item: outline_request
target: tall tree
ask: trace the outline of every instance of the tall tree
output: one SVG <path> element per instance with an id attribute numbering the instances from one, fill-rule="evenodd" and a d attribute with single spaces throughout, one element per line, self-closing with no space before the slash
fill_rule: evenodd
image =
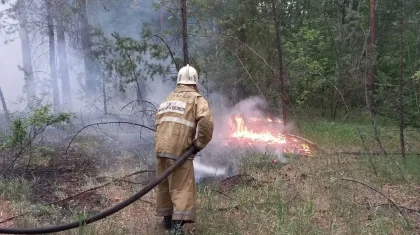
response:
<path id="1" fill-rule="evenodd" d="M 400 10 L 400 61 L 399 88 L 399 116 L 400 122 L 399 120 L 400 136 L 400 145 L 401 149 L 402 157 L 405 158 L 405 150 L 404 131 L 404 97 L 403 93 L 404 89 L 403 70 L 403 56 L 404 42 L 404 14 L 403 12 L 404 8 L 403 4 L 403 0 L 399 0 Z"/>
<path id="2" fill-rule="evenodd" d="M 187 26 L 188 28 L 187 21 L 187 0 L 180 0 L 181 10 L 182 28 L 183 47 L 183 54 L 184 66 L 188 64 L 189 64 L 189 59 L 188 40 L 188 31 Z"/>
<path id="3" fill-rule="evenodd" d="M 274 18 L 276 35 L 276 44 L 278 56 L 278 62 L 279 74 L 280 72 L 278 79 L 280 83 L 280 87 L 282 108 L 282 120 L 284 125 L 288 124 L 287 123 L 286 108 L 286 103 L 285 82 L 285 74 L 283 60 L 284 55 L 283 54 L 280 28 L 280 24 L 278 15 L 278 11 L 276 5 L 276 0 L 272 0 L 272 9 Z"/>
<path id="4" fill-rule="evenodd" d="M 376 0 L 370 0 L 369 4 L 370 14 L 370 30 L 368 52 L 369 60 L 370 64 L 369 69 L 368 85 L 367 94 L 367 101 L 368 109 L 371 115 L 373 132 L 376 143 L 384 154 L 388 154 L 386 150 L 382 144 L 376 121 L 376 114 L 375 95 L 374 97 L 375 91 L 375 85 L 377 73 L 377 58 L 376 35 Z"/>
<path id="5" fill-rule="evenodd" d="M 28 22 L 26 11 L 27 11 L 27 5 L 25 0 L 18 0 L 17 5 L 16 3 L 16 8 L 18 12 L 19 28 L 19 33 L 21 41 L 22 53 L 23 64 L 23 68 L 25 84 L 25 88 L 27 100 L 28 105 L 31 105 L 35 94 L 36 96 L 34 77 L 32 63 L 32 58 L 30 41 L 29 37 Z"/>
<path id="6" fill-rule="evenodd" d="M 370 8 L 369 6 L 370 12 L 370 21 L 369 42 L 368 49 L 367 51 L 369 59 L 369 71 L 367 85 L 367 104 L 369 111 L 373 114 L 371 115 L 375 115 L 374 104 L 374 98 L 375 80 L 377 69 L 376 63 L 377 63 L 376 40 L 376 18 L 375 14 L 376 8 L 375 0 L 370 0 Z"/>
<path id="7" fill-rule="evenodd" d="M 84 64 L 86 76 L 85 85 L 85 89 L 88 97 L 93 95 L 96 91 L 97 86 L 97 76 L 99 76 L 99 69 L 98 65 L 94 60 L 92 53 L 92 42 L 91 37 L 89 31 L 89 24 L 87 10 L 87 0 L 78 0 L 79 5 L 80 9 L 80 28 L 82 48 L 84 56 Z"/>
<path id="8" fill-rule="evenodd" d="M 6 103 L 1 87 L 0 88 L 0 100 L 2 104 L 4 115 L 5 113 L 6 122 L 7 120 L 7 125 L 10 125 L 11 121 L 8 110 Z"/>
<path id="9" fill-rule="evenodd" d="M 57 80 L 56 54 L 55 49 L 55 36 L 53 18 L 53 9 L 52 5 L 51 0 L 45 0 L 45 2 L 47 10 L 47 20 L 49 48 L 49 62 L 50 68 L 51 84 L 53 96 L 53 100 L 54 108 L 57 112 L 60 108 L 60 97 L 58 85 Z"/>
<path id="10" fill-rule="evenodd" d="M 59 75 L 61 79 L 62 94 L 62 98 L 63 106 L 66 110 L 72 110 L 72 99 L 70 82 L 68 64 L 66 44 L 65 31 L 63 20 L 62 16 L 56 16 L 57 28 L 57 37 L 58 47 L 59 69 Z"/>

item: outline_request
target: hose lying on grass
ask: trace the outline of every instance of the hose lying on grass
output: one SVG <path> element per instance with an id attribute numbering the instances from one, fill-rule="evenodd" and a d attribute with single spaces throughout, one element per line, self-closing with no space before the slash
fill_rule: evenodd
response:
<path id="1" fill-rule="evenodd" d="M 195 149 L 192 145 L 187 151 L 166 170 L 159 176 L 153 181 L 147 185 L 141 190 L 125 200 L 99 213 L 88 218 L 82 219 L 78 221 L 66 224 L 56 225 L 51 226 L 47 227 L 35 228 L 26 228 L 22 229 L 18 228 L 8 228 L 0 227 L 0 234 L 41 234 L 54 233 L 72 229 L 79 227 L 98 221 L 107 217 L 121 210 L 129 205 L 133 203 L 149 192 L 169 176 L 172 172 L 186 161 L 193 153 Z"/>

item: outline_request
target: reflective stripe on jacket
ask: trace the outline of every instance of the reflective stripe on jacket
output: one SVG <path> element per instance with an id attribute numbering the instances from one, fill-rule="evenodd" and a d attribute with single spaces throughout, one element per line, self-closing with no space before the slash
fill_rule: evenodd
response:
<path id="1" fill-rule="evenodd" d="M 160 106 L 156 115 L 155 125 L 156 125 L 155 149 L 157 157 L 164 157 L 176 159 L 193 144 L 199 149 L 203 149 L 211 141 L 213 133 L 213 123 L 211 111 L 207 102 L 198 92 L 194 87 L 183 85 L 179 85 L 166 99 Z"/>

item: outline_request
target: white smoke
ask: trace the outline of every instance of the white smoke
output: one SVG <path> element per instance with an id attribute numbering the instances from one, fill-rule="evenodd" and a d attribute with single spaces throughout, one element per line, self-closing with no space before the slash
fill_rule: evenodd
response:
<path id="1" fill-rule="evenodd" d="M 209 97 L 214 102 L 211 102 L 211 107 L 214 120 L 214 124 L 215 128 L 212 141 L 208 145 L 202 152 L 202 156 L 194 161 L 197 181 L 202 177 L 216 176 L 218 177 L 223 176 L 227 177 L 234 172 L 238 171 L 237 167 L 242 156 L 244 156 L 249 150 L 263 154 L 269 154 L 275 156 L 282 163 L 287 163 L 283 150 L 278 148 L 273 148 L 268 145 L 263 143 L 255 144 L 251 147 L 245 147 L 241 148 L 226 146 L 229 136 L 233 131 L 231 125 L 236 123 L 231 123 L 234 119 L 235 115 L 239 114 L 244 117 L 267 118 L 267 111 L 268 106 L 264 99 L 258 96 L 250 97 L 241 101 L 232 107 L 224 107 L 220 101 L 224 97 L 218 93 L 214 93 Z M 227 163 L 233 164 L 236 168 L 232 170 L 228 170 Z"/>

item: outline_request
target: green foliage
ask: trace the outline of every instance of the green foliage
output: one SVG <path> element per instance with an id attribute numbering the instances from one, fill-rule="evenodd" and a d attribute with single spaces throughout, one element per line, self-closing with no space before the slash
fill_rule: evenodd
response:
<path id="1" fill-rule="evenodd" d="M 290 40 L 287 40 L 285 44 L 285 50 L 288 56 L 289 60 L 288 68 L 292 76 L 297 78 L 292 89 L 296 98 L 296 102 L 300 105 L 308 104 L 308 101 L 318 98 L 327 90 L 330 84 L 326 76 L 331 76 L 331 68 L 333 65 L 329 57 L 328 51 L 330 47 L 324 37 L 319 30 L 309 28 L 308 22 L 304 22 L 304 25 L 300 28 L 298 32 L 291 35 Z"/>
<path id="2" fill-rule="evenodd" d="M 11 133 L 3 137 L 3 141 L 0 147 L 0 151 L 9 150 L 14 153 L 14 162 L 25 153 L 29 152 L 31 156 L 38 157 L 53 154 L 55 150 L 38 145 L 37 140 L 40 135 L 44 132 L 47 127 L 59 125 L 63 123 L 69 123 L 72 115 L 69 113 L 64 113 L 56 114 L 51 110 L 49 106 L 42 106 L 35 109 L 26 117 L 19 118 L 12 121 Z"/>
<path id="3" fill-rule="evenodd" d="M 118 88 L 120 92 L 126 93 L 127 87 L 134 84 L 139 93 L 144 92 L 145 81 L 149 79 L 153 80 L 156 75 L 164 75 L 169 73 L 169 67 L 160 62 L 167 59 L 168 55 L 164 53 L 164 49 L 161 45 L 148 43 L 148 41 L 153 35 L 145 23 L 145 25 L 141 35 L 142 40 L 137 40 L 131 37 L 122 36 L 117 32 L 111 33 L 111 38 L 106 37 L 100 33 L 98 36 L 101 42 L 99 47 L 95 50 L 95 57 L 99 59 L 101 62 L 108 75 L 104 82 L 109 83 L 115 83 L 113 79 L 117 80 Z"/>
<path id="4" fill-rule="evenodd" d="M 70 122 L 71 117 L 71 113 L 61 113 L 57 115 L 51 110 L 49 106 L 43 106 L 36 109 L 28 116 L 23 118 L 19 118 L 12 121 L 12 126 L 11 135 L 4 137 L 3 143 L 0 149 L 4 149 L 16 147 L 22 147 L 30 142 L 45 130 L 46 127 Z"/>

